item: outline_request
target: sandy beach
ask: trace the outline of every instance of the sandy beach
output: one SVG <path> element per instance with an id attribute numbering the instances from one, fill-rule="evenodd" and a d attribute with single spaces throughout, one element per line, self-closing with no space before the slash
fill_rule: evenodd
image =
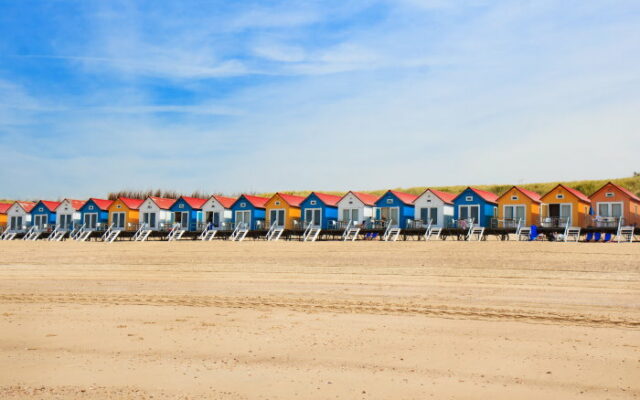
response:
<path id="1" fill-rule="evenodd" d="M 640 397 L 640 246 L 636 244 L 588 244 L 496 242 L 316 242 L 230 242 L 62 243 L 0 242 L 0 399 L 527 399 L 631 399 Z"/>

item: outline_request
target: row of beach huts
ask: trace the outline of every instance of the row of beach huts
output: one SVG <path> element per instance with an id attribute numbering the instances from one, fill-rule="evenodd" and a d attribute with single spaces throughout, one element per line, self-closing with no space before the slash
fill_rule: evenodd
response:
<path id="1" fill-rule="evenodd" d="M 582 232 L 586 240 L 607 240 L 624 235 L 624 241 L 632 241 L 636 228 L 640 223 L 640 198 L 622 186 L 609 182 L 589 196 L 575 189 L 560 184 L 544 195 L 515 186 L 500 195 L 470 187 L 457 195 L 428 188 L 420 196 L 391 190 L 380 196 L 351 191 L 342 196 L 314 192 L 306 197 L 277 193 L 269 198 L 243 194 L 236 198 L 214 195 L 209 198 L 181 197 L 177 199 L 150 197 L 144 199 L 118 198 L 114 200 L 100 199 L 26 202 L 0 203 L 0 239 L 47 239 L 52 240 L 101 238 L 110 242 L 120 238 L 140 240 L 155 237 L 173 240 L 189 237 L 211 240 L 216 237 L 241 240 L 247 237 L 265 237 L 271 240 L 295 236 L 303 240 L 315 240 L 321 237 L 350 240 L 379 238 L 386 240 L 395 240 L 402 235 L 422 235 L 426 238 L 454 236 L 466 239 L 492 233 L 504 238 L 514 233 L 521 239 L 534 239 L 539 236 L 566 241 L 570 236 L 578 241 Z M 601 239 L 599 231 L 610 236 Z"/>

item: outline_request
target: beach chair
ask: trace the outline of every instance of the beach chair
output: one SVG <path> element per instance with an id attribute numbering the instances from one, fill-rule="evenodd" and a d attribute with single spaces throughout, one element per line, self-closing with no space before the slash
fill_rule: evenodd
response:
<path id="1" fill-rule="evenodd" d="M 587 242 L 591 242 L 593 238 L 593 236 L 594 236 L 592 232 L 588 232 L 586 235 L 585 240 Z"/>
<path id="2" fill-rule="evenodd" d="M 536 225 L 532 225 L 531 227 L 529 239 L 531 241 L 536 241 L 539 235 L 538 229 Z"/>
<path id="3" fill-rule="evenodd" d="M 371 240 L 373 240 L 377 238 L 378 237 L 378 233 L 375 232 L 371 234 Z"/>
<path id="4" fill-rule="evenodd" d="M 595 242 L 599 242 L 601 240 L 602 236 L 601 232 L 596 232 L 594 235 L 594 240 Z"/>
<path id="5" fill-rule="evenodd" d="M 603 243 L 604 242 L 610 242 L 612 239 L 612 234 L 610 233 L 606 233 L 604 237 Z"/>
<path id="6" fill-rule="evenodd" d="M 372 236 L 372 233 L 366 233 L 364 237 L 364 240 L 370 240 Z"/>

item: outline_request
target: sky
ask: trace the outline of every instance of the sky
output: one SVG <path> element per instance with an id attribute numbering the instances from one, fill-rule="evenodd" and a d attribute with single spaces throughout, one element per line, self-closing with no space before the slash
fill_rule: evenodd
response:
<path id="1" fill-rule="evenodd" d="M 229 194 L 294 190 L 370 190 L 400 187 L 534 182 L 625 177 L 640 169 L 640 1 L 428 0 L 253 1 L 155 0 L 0 0 L 0 198 L 45 199 L 99 197 L 121 189 L 170 189 L 189 193 L 196 190 Z"/>

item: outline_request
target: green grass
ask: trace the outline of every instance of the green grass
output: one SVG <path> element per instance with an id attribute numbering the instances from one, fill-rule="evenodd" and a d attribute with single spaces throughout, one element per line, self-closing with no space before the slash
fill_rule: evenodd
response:
<path id="1" fill-rule="evenodd" d="M 596 180 L 589 180 L 558 182 L 552 182 L 521 184 L 516 185 L 543 195 L 560 183 L 578 190 L 589 196 L 605 184 L 610 181 L 626 188 L 636 194 L 640 196 L 640 174 L 632 177 L 612 179 Z M 472 187 L 501 195 L 509 189 L 515 184 L 496 184 L 492 185 L 475 185 Z M 462 192 L 467 186 L 462 185 L 460 186 L 448 186 L 430 187 L 434 189 L 457 194 Z M 418 195 L 428 188 L 420 185 L 419 187 L 397 188 L 392 188 L 395 190 Z M 288 191 L 284 193 L 302 196 L 306 196 L 313 191 Z M 380 195 L 384 194 L 387 189 L 379 189 L 381 190 L 364 191 L 362 192 Z M 322 192 L 325 193 L 339 195 L 343 195 L 347 192 L 332 191 Z M 275 193 L 264 193 L 259 196 L 270 197 Z"/>

